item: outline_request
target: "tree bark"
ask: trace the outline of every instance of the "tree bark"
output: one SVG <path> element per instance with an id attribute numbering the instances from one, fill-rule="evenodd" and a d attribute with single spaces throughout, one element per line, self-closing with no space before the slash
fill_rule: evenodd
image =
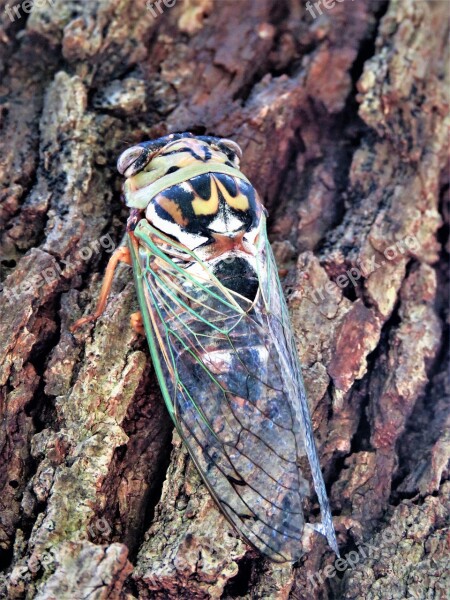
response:
<path id="1" fill-rule="evenodd" d="M 342 0 L 308 8 L 298 0 L 179 0 L 168 4 L 126 0 L 47 0 L 8 16 L 8 1 L 1 0 L 1 209 L 2 235 L 0 489 L 0 598 L 43 600 L 181 598 L 315 599 L 444 598 L 450 586 L 448 566 L 450 410 L 449 406 L 447 274 L 449 205 L 447 157 L 448 123 L 447 0 Z M 275 566 L 247 548 L 218 511 L 173 430 L 157 385 L 145 342 L 128 327 L 136 301 L 129 268 L 120 266 L 106 312 L 96 324 L 71 335 L 69 325 L 94 308 L 106 260 L 123 235 L 127 214 L 120 202 L 121 178 L 114 169 L 117 155 L 129 145 L 177 130 L 234 138 L 243 148 L 242 170 L 259 190 L 270 213 L 270 236 L 284 279 L 343 562 L 338 562 L 320 535 L 298 566 Z M 313 497 L 308 508 L 318 514 Z"/>

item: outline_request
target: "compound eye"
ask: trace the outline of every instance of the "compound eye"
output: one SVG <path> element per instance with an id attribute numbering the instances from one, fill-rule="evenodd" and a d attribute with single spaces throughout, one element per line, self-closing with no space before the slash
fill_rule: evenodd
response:
<path id="1" fill-rule="evenodd" d="M 137 145 L 131 147 L 123 152 L 119 157 L 117 163 L 117 171 L 126 177 L 129 177 L 135 174 L 144 167 L 151 157 L 147 150 L 143 146 Z"/>
<path id="2" fill-rule="evenodd" d="M 229 139 L 223 138 L 225 139 L 221 139 L 219 143 L 224 146 L 228 148 L 234 152 L 238 158 L 239 159 L 243 158 L 242 157 L 242 150 L 239 145 L 235 142 Z"/>

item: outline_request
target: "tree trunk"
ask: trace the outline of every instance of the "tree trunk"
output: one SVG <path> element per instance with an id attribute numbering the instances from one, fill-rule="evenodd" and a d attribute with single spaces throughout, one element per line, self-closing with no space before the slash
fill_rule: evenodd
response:
<path id="1" fill-rule="evenodd" d="M 181 598 L 313 599 L 444 598 L 448 592 L 448 561 L 450 412 L 448 379 L 446 239 L 449 215 L 447 153 L 446 41 L 449 7 L 446 0 L 329 0 L 305 6 L 300 0 L 172 0 L 146 3 L 142 0 L 40 0 L 16 5 L 0 0 L 2 61 L 0 162 L 2 238 L 0 496 L 1 598 L 43 600 Z M 117 155 L 131 144 L 175 131 L 220 135 L 235 139 L 244 150 L 242 169 L 262 195 L 270 214 L 270 236 L 284 279 L 342 556 L 338 562 L 320 535 L 298 566 L 275 566 L 248 549 L 217 510 L 174 432 L 156 382 L 145 341 L 128 327 L 136 301 L 129 267 L 120 267 L 105 315 L 72 336 L 69 325 L 94 308 L 107 258 L 123 236 L 127 213 L 120 201 L 121 178 L 114 169 Z M 314 497 L 309 508 L 317 515 Z"/>

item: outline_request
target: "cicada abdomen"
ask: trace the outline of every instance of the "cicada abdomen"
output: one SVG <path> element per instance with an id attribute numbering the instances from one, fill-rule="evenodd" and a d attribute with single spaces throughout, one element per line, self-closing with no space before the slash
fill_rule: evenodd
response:
<path id="1" fill-rule="evenodd" d="M 190 134 L 174 134 L 130 148 L 119 157 L 118 168 L 127 178 L 124 185 L 125 203 L 133 210 L 128 225 L 130 251 L 143 321 L 159 383 L 170 414 L 202 477 L 221 510 L 244 538 L 274 561 L 294 561 L 302 555 L 305 539 L 313 527 L 305 522 L 302 504 L 310 488 L 300 469 L 301 458 L 308 458 L 322 513 L 322 525 L 313 526 L 326 536 L 331 546 L 337 551 L 333 526 L 315 446 L 300 369 L 287 311 L 266 231 L 266 213 L 255 190 L 239 169 L 240 148 L 232 141 L 212 137 L 195 137 Z"/>

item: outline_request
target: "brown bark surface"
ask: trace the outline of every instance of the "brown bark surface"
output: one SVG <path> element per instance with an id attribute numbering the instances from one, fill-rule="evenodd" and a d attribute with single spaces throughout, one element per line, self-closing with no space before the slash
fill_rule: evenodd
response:
<path id="1" fill-rule="evenodd" d="M 142 0 L 47 0 L 11 20 L 4 9 L 14 3 L 0 0 L 1 27 L 0 142 L 2 294 L 0 336 L 0 598 L 51 600 L 161 598 L 329 599 L 446 598 L 450 587 L 448 576 L 450 412 L 448 375 L 448 168 L 448 45 L 449 3 L 445 0 L 342 0 L 313 19 L 300 0 L 179 0 L 155 19 Z M 109 252 L 122 238 L 127 215 L 120 202 L 121 179 L 114 168 L 117 155 L 131 144 L 177 130 L 231 137 L 244 148 L 242 169 L 262 194 L 270 214 L 270 236 L 281 269 L 298 342 L 316 434 L 343 560 L 340 564 L 320 536 L 315 537 L 312 550 L 294 567 L 272 565 L 247 548 L 218 512 L 173 430 L 157 386 L 145 341 L 131 331 L 128 320 L 136 302 L 129 268 L 120 266 L 106 313 L 97 323 L 72 335 L 68 329 L 75 319 L 93 310 Z M 314 497 L 309 510 L 318 513 Z"/>

